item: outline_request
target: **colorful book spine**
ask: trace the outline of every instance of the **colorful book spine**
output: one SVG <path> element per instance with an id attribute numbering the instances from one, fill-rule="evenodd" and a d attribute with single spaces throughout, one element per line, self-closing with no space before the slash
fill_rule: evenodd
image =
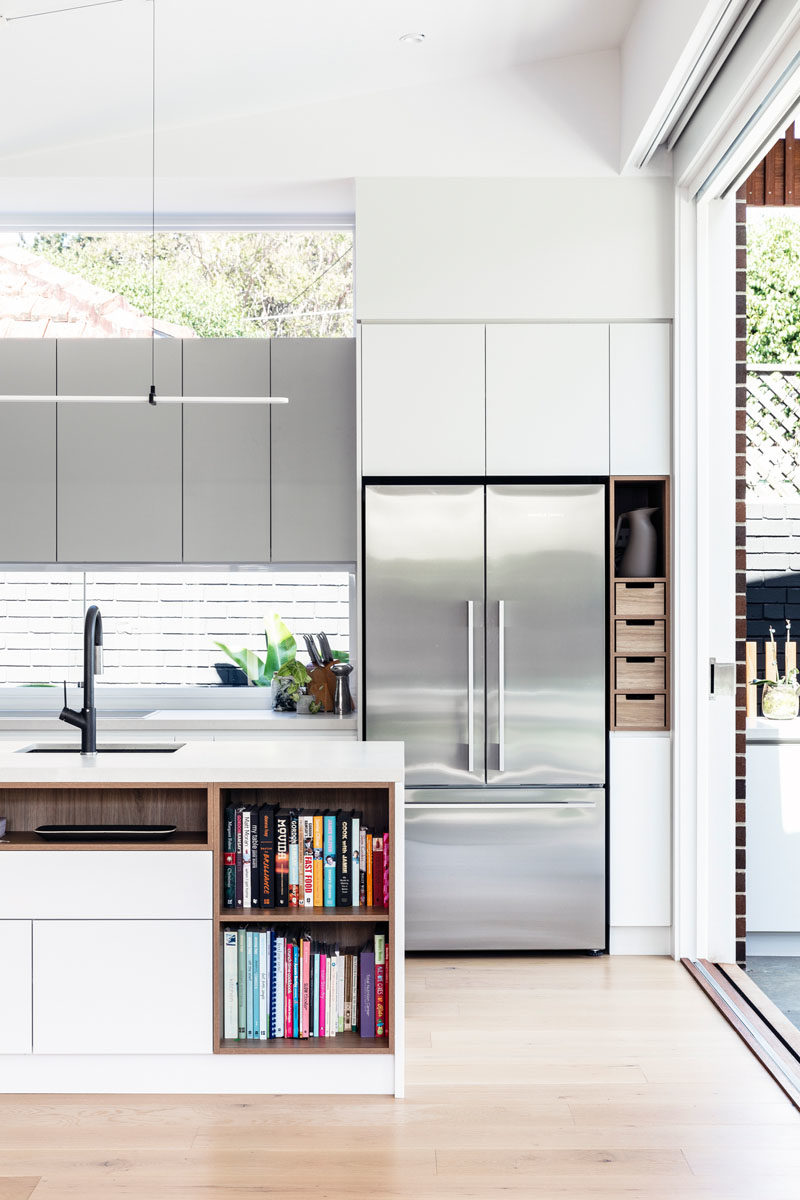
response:
<path id="1" fill-rule="evenodd" d="M 237 937 L 236 931 L 225 930 L 223 936 L 223 968 L 224 980 L 223 1023 L 223 1034 L 225 1038 L 238 1039 L 239 1034 L 238 1011 L 238 960 Z"/>
<path id="2" fill-rule="evenodd" d="M 329 1038 L 335 1036 L 337 1028 L 336 1013 L 337 979 L 337 959 L 335 955 L 330 955 L 328 959 L 328 982 L 326 998 L 326 1026 Z"/>
<path id="3" fill-rule="evenodd" d="M 285 1011 L 284 1022 L 284 1038 L 293 1038 L 293 1006 L 292 999 L 294 963 L 292 943 L 287 940 L 285 945 L 284 958 L 284 1007 Z"/>
<path id="4" fill-rule="evenodd" d="M 253 1035 L 253 932 L 248 930 L 245 935 L 246 941 L 246 982 L 245 986 L 246 998 L 246 1037 L 251 1039 Z"/>
<path id="5" fill-rule="evenodd" d="M 374 951 L 364 949 L 360 954 L 360 994 L 359 1017 L 359 1032 L 362 1037 L 375 1038 L 375 956 Z"/>
<path id="6" fill-rule="evenodd" d="M 243 904 L 243 836 L 242 832 L 243 808 L 237 808 L 235 815 L 236 824 L 235 829 L 235 893 L 236 907 L 241 908 Z"/>
<path id="7" fill-rule="evenodd" d="M 237 977 L 239 982 L 237 995 L 238 1005 L 238 1038 L 246 1038 L 247 1028 L 247 1006 L 245 982 L 247 973 L 246 930 L 240 928 L 237 932 Z"/>
<path id="8" fill-rule="evenodd" d="M 326 953 L 322 952 L 320 955 L 320 976 L 318 1005 L 319 1013 L 318 1020 L 319 1036 L 323 1038 L 327 1036 L 327 1023 L 326 1019 L 327 1011 L 326 1000 L 328 981 L 328 977 L 327 967 L 328 965 Z"/>
<path id="9" fill-rule="evenodd" d="M 261 908 L 271 908 L 275 906 L 275 810 L 273 806 L 263 805 L 259 810 L 260 873 Z"/>
<path id="10" fill-rule="evenodd" d="M 259 1040 L 267 1040 L 269 1033 L 269 933 L 265 932 L 258 933 L 259 945 Z"/>
<path id="11" fill-rule="evenodd" d="M 301 943 L 303 949 L 302 960 L 301 992 L 302 998 L 301 1027 L 301 1037 L 310 1038 L 310 999 L 311 977 L 311 940 L 305 937 Z"/>
<path id="12" fill-rule="evenodd" d="M 320 1037 L 319 1010 L 320 969 L 320 961 L 321 955 L 316 949 L 313 956 L 314 966 L 313 1007 L 313 1037 Z"/>
<path id="13" fill-rule="evenodd" d="M 292 1020 L 293 1038 L 300 1038 L 300 981 L 299 958 L 299 947 L 297 943 L 293 943 L 292 948 Z"/>
<path id="14" fill-rule="evenodd" d="M 337 866 L 336 889 L 336 902 L 338 907 L 349 907 L 351 903 L 351 883 L 350 879 L 351 857 L 351 819 L 349 813 L 341 811 L 336 814 L 337 826 Z"/>
<path id="15" fill-rule="evenodd" d="M 285 939 L 282 935 L 276 938 L 275 960 L 276 976 L 276 999 L 275 1003 L 276 1019 L 276 1038 L 283 1038 L 285 1034 Z"/>
<path id="16" fill-rule="evenodd" d="M 375 980 L 375 1037 L 385 1037 L 385 935 L 375 933 L 374 938 Z"/>
<path id="17" fill-rule="evenodd" d="M 254 806 L 251 810 L 250 827 L 250 851 L 251 873 L 251 908 L 261 908 L 261 878 L 260 855 L 259 812 L 258 808 Z"/>
<path id="18" fill-rule="evenodd" d="M 253 1038 L 260 1039 L 260 935 L 255 930 L 252 934 L 252 965 L 253 979 L 252 983 L 253 997 Z"/>
<path id="19" fill-rule="evenodd" d="M 384 950 L 384 1033 L 387 1038 L 389 1034 L 390 1000 L 391 995 L 390 988 L 390 943 L 386 939 Z"/>
<path id="20" fill-rule="evenodd" d="M 336 816 L 332 814 L 324 814 L 324 821 L 324 907 L 336 907 Z"/>
<path id="21" fill-rule="evenodd" d="M 351 820 L 351 904 L 354 908 L 360 906 L 360 814 L 353 813 Z"/>
<path id="22" fill-rule="evenodd" d="M 275 897 L 276 907 L 288 907 L 289 903 L 289 828 L 290 814 L 286 811 L 280 811 L 276 814 L 275 823 Z"/>
<path id="23" fill-rule="evenodd" d="M 251 908 L 252 875 L 251 870 L 251 812 L 250 808 L 244 808 L 242 815 L 242 844 L 243 852 L 242 861 L 243 883 L 243 908 Z"/>
<path id="24" fill-rule="evenodd" d="M 367 905 L 366 878 L 367 852 L 366 848 L 367 831 L 362 822 L 360 829 L 359 864 L 360 868 L 359 873 L 359 898 L 361 907 Z"/>
<path id="25" fill-rule="evenodd" d="M 337 953 L 337 985 L 336 1008 L 336 1030 L 339 1034 L 344 1032 L 345 1007 L 345 988 L 346 980 L 345 957 Z"/>
<path id="26" fill-rule="evenodd" d="M 356 1032 L 358 1027 L 359 999 L 359 956 L 354 953 L 351 957 L 351 971 L 352 975 L 351 994 L 351 1031 Z"/>
<path id="27" fill-rule="evenodd" d="M 236 848 L 235 809 L 233 805 L 226 805 L 224 813 L 224 907 L 229 908 L 235 907 L 236 901 Z"/>
<path id="28" fill-rule="evenodd" d="M 346 954 L 343 959 L 344 963 L 344 1001 L 343 1024 L 342 1031 L 349 1031 L 351 1025 L 352 1015 L 352 973 L 350 963 L 350 955 Z"/>
<path id="29" fill-rule="evenodd" d="M 387 831 L 383 836 L 383 844 L 382 848 L 383 858 L 383 879 L 382 881 L 383 905 L 384 909 L 389 909 L 389 898 L 390 894 L 389 877 L 389 835 Z"/>
<path id="30" fill-rule="evenodd" d="M 290 815 L 289 828 L 289 907 L 294 908 L 299 907 L 300 885 L 300 858 L 299 825 L 298 813 L 293 811 Z"/>
<path id="31" fill-rule="evenodd" d="M 313 815 L 303 815 L 300 820 L 302 828 L 303 865 L 303 907 L 313 907 L 313 855 L 314 851 L 313 824 Z"/>
<path id="32" fill-rule="evenodd" d="M 371 903 L 377 907 L 383 907 L 383 839 L 379 836 L 373 836 L 373 890 Z"/>
<path id="33" fill-rule="evenodd" d="M 368 832 L 366 840 L 366 903 L 369 907 L 373 905 L 373 835 Z"/>
<path id="34" fill-rule="evenodd" d="M 323 907 L 323 880 L 324 870 L 323 847 L 323 818 L 320 813 L 312 817 L 313 827 L 313 907 Z"/>

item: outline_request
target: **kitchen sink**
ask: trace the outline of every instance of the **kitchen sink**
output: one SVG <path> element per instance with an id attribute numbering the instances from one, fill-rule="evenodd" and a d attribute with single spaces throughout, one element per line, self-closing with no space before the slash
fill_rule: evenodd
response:
<path id="1" fill-rule="evenodd" d="M 97 754 L 116 753 L 166 753 L 173 753 L 182 748 L 184 743 L 117 743 L 97 746 Z M 19 753 L 67 753 L 80 754 L 80 746 L 54 744 L 35 744 L 22 748 Z"/>

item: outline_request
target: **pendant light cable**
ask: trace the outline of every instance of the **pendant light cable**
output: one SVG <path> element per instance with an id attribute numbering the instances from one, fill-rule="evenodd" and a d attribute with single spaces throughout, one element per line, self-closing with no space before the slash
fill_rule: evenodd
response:
<path id="1" fill-rule="evenodd" d="M 155 374 L 155 291 L 156 269 L 156 69 L 156 0 L 151 0 L 152 12 L 151 105 L 151 383 L 149 395 L 149 404 L 156 406 Z"/>

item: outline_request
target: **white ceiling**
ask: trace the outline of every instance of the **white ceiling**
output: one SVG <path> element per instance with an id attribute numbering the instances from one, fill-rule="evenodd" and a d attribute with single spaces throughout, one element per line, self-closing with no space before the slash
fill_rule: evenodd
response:
<path id="1" fill-rule="evenodd" d="M 578 125 L 569 98 L 575 91 L 590 130 L 600 119 L 613 126 L 619 93 L 598 53 L 619 47 L 638 0 L 318 0 L 155 0 L 158 173 L 166 179 L 217 179 L 206 203 L 231 209 L 275 207 L 269 184 L 291 196 L 313 184 L 312 209 L 344 195 L 344 184 L 356 175 L 445 172 L 458 174 L 529 173 L 542 149 L 540 123 L 563 121 L 558 104 L 566 103 L 569 125 Z M 0 112 L 0 175 L 6 179 L 64 179 L 64 206 L 78 202 L 74 179 L 96 180 L 101 205 L 129 212 L 146 207 L 142 181 L 149 172 L 153 0 L 123 0 L 103 6 L 18 20 L 13 18 L 86 0 L 0 0 Z M 23 203 L 42 212 L 55 203 L 53 191 L 38 198 L 31 183 L 8 190 L 0 205 L 7 212 Z M 554 61 L 589 55 L 586 80 L 601 70 L 600 93 L 595 102 L 570 62 L 554 72 Z M 616 131 L 603 133 L 593 152 L 613 171 Z M 193 196 L 174 183 L 166 188 L 171 206 L 190 210 Z M 423 46 L 400 44 L 400 34 L 421 31 L 427 36 Z M 100 181 L 139 180 L 126 197 L 124 186 Z M 474 119 L 474 136 L 463 125 Z M 503 125 L 514 131 L 505 143 Z"/>

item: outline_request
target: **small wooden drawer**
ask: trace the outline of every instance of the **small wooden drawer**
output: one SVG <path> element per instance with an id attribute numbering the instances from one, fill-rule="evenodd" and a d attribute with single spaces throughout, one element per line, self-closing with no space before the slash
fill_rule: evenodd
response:
<path id="1" fill-rule="evenodd" d="M 663 616 L 665 612 L 665 582 L 616 582 L 615 587 L 615 611 L 617 616 L 631 616 L 636 617 Z"/>
<path id="2" fill-rule="evenodd" d="M 630 694 L 615 696 L 615 724 L 617 728 L 628 729 L 657 729 L 664 728 L 666 724 L 666 695 Z"/>
<path id="3" fill-rule="evenodd" d="M 662 691 L 666 686 L 666 658 L 629 657 L 615 659 L 615 689 L 632 692 Z"/>
<path id="4" fill-rule="evenodd" d="M 619 653 L 648 655 L 647 654 L 665 653 L 665 634 L 666 624 L 664 620 L 631 619 L 633 620 L 616 620 L 615 625 L 615 650 Z"/>

